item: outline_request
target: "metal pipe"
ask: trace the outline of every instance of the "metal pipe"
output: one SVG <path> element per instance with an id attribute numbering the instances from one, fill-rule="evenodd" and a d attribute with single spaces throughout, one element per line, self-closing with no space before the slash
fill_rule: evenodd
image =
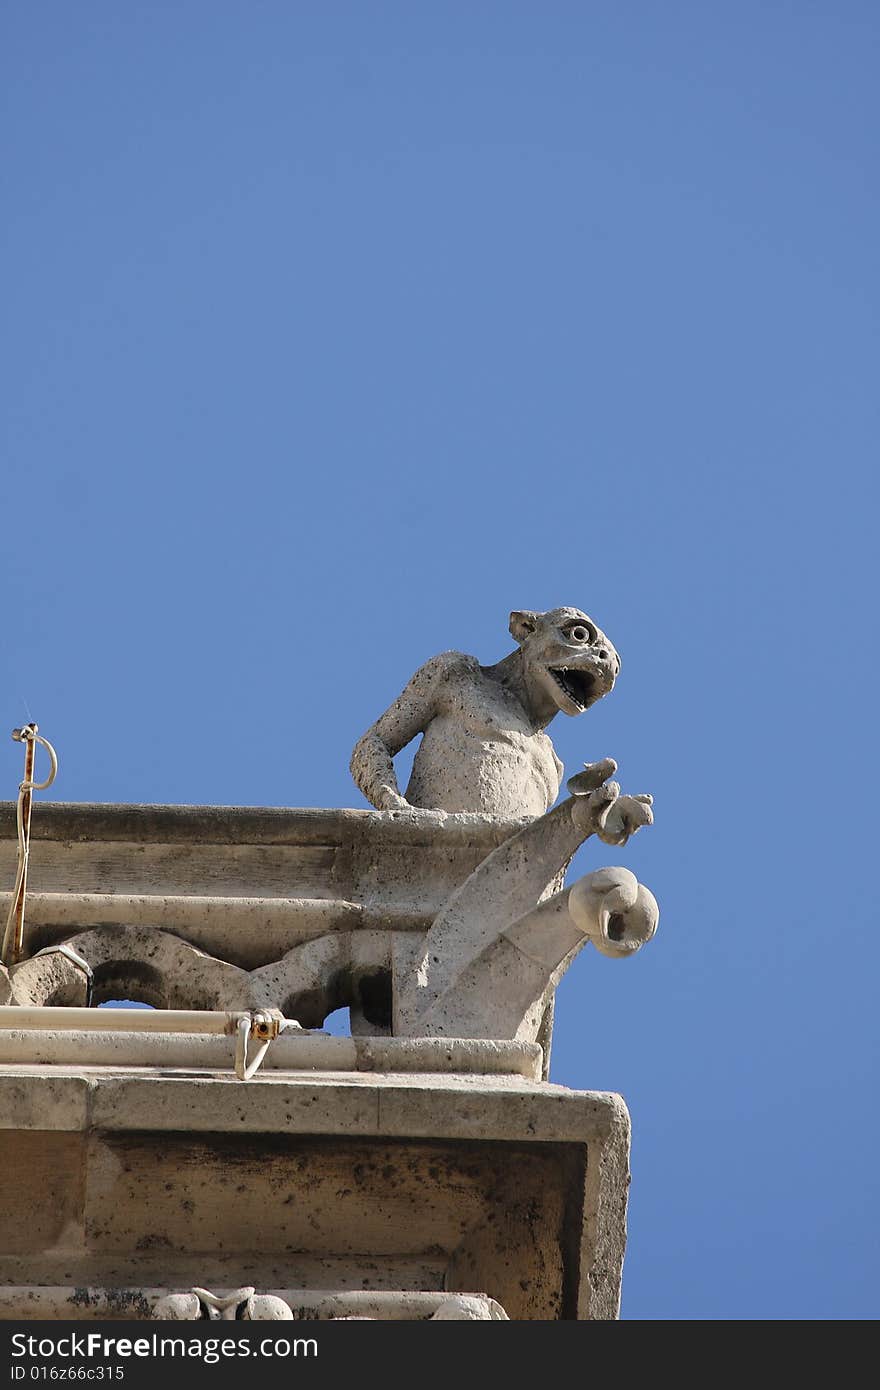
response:
<path id="1" fill-rule="evenodd" d="M 235 1047 L 231 1037 L 219 1035 L 76 1030 L 19 1032 L 3 1028 L 0 1032 L 0 1067 L 20 1065 L 97 1067 L 104 1069 L 184 1068 L 188 1070 L 229 1071 L 235 1060 Z M 357 1049 L 352 1039 L 297 1032 L 280 1036 L 266 1055 L 263 1068 L 299 1071 L 357 1071 Z"/>
<path id="2" fill-rule="evenodd" d="M 0 1030 L 35 1031 L 101 1031 L 153 1033 L 217 1034 L 234 1035 L 241 1020 L 247 1020 L 249 1028 L 253 1017 L 249 1011 L 224 1012 L 216 1011 L 66 1007 L 33 1007 L 0 1005 Z"/>
<path id="3" fill-rule="evenodd" d="M 262 1070 L 451 1074 L 517 1076 L 533 1081 L 541 1079 L 543 1056 L 538 1044 L 512 1041 L 461 1040 L 397 1037 L 334 1037 L 319 1031 L 296 1030 L 280 1035 L 266 1055 Z M 76 1066 L 114 1069 L 159 1067 L 216 1070 L 228 1070 L 233 1057 L 232 1040 L 220 1035 L 132 1032 L 75 1029 L 29 1029 L 21 1032 L 7 1026 L 0 1030 L 0 1066 Z M 146 1018 L 148 1010 L 129 1010 L 139 1020 Z M 119 1012 L 103 1009 L 90 1011 L 99 1015 Z"/>

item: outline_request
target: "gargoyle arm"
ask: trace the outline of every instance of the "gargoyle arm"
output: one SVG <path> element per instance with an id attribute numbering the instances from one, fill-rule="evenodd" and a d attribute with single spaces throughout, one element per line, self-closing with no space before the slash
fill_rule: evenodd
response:
<path id="1" fill-rule="evenodd" d="M 457 652 L 445 652 L 431 659 L 417 671 L 398 698 L 358 741 L 352 754 L 350 770 L 355 783 L 372 805 L 381 810 L 407 808 L 409 804 L 400 793 L 392 759 L 419 734 L 423 732 L 434 717 L 440 712 L 446 681 L 465 659 Z"/>

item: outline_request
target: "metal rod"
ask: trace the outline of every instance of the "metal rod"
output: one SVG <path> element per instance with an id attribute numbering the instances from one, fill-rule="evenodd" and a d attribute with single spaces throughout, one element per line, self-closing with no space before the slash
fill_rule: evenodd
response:
<path id="1" fill-rule="evenodd" d="M 37 725 L 31 724 L 23 730 L 25 750 L 24 776 L 21 793 L 21 817 L 23 846 L 23 863 L 14 913 L 14 930 L 11 963 L 15 964 L 21 957 L 23 946 L 25 902 L 26 896 L 32 802 L 33 779 Z"/>
<path id="2" fill-rule="evenodd" d="M 38 725 L 34 722 L 12 731 L 12 739 L 25 744 L 24 780 L 20 783 L 16 807 L 17 840 L 18 844 L 16 877 L 0 950 L 0 958 L 7 968 L 17 963 L 23 952 L 24 918 L 26 897 L 32 798 L 33 790 L 45 790 L 53 783 L 58 769 L 57 755 L 51 744 L 38 734 Z M 40 743 L 46 750 L 50 759 L 49 777 L 42 783 L 36 783 L 33 776 L 36 743 Z"/>
<path id="3" fill-rule="evenodd" d="M 0 1030 L 29 1030 L 48 1031 L 57 1030 L 208 1034 L 235 1035 L 240 1020 L 245 1019 L 251 1024 L 251 1012 L 192 1011 L 159 1009 L 131 1009 L 0 1005 Z"/>
<path id="4" fill-rule="evenodd" d="M 178 1068 L 229 1071 L 234 1064 L 235 1046 L 230 1036 L 198 1034 L 68 1030 L 64 1031 L 29 1029 L 18 1032 L 4 1027 L 0 1032 L 0 1065 L 37 1065 L 48 1067 L 76 1065 L 108 1069 L 145 1068 Z M 265 1055 L 264 1068 L 305 1071 L 358 1071 L 358 1049 L 350 1038 L 296 1032 L 282 1035 Z M 429 1057 L 426 1063 L 412 1064 L 410 1070 L 430 1070 L 433 1063 Z"/>

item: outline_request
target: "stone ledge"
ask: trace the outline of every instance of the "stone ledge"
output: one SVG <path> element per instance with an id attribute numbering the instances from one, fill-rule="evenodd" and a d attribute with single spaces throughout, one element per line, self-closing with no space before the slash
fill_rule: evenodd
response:
<path id="1" fill-rule="evenodd" d="M 579 1092 L 511 1076 L 278 1073 L 242 1084 L 233 1077 L 171 1073 L 116 1074 L 79 1068 L 52 1073 L 37 1067 L 0 1068 L 0 1151 L 15 1200 L 0 1216 L 0 1284 L 124 1289 L 258 1286 L 263 1289 L 485 1290 L 513 1319 L 616 1318 L 625 1235 L 630 1120 L 621 1098 L 604 1093 Z"/>
<path id="2" fill-rule="evenodd" d="M 327 845 L 367 836 L 399 846 L 431 844 L 439 835 L 448 843 L 484 844 L 486 854 L 522 826 L 523 820 L 507 821 L 470 813 L 376 811 L 351 808 L 290 808 L 192 805 L 40 802 L 35 803 L 30 840 L 92 841 L 181 842 L 201 844 Z M 16 802 L 4 801 L 0 803 L 0 839 L 16 840 Z"/>
<path id="3" fill-rule="evenodd" d="M 0 1071 L 0 1130 L 127 1130 L 201 1133 L 356 1134 L 365 1136 L 470 1140 L 586 1143 L 604 1139 L 615 1129 L 629 1134 L 629 1115 L 622 1098 L 611 1093 L 575 1091 L 518 1077 L 428 1074 L 392 1075 L 381 1073 L 287 1073 L 240 1082 L 230 1075 L 142 1074 L 99 1073 L 78 1068 L 47 1076 L 43 1067 L 3 1067 Z"/>

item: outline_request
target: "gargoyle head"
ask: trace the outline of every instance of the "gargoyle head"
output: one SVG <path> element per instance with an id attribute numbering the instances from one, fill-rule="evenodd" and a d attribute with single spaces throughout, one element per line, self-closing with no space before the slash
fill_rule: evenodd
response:
<path id="1" fill-rule="evenodd" d="M 527 679 L 539 685 L 561 711 L 571 716 L 580 714 L 611 691 L 620 669 L 620 658 L 610 641 L 588 616 L 576 608 L 562 607 L 547 612 L 515 611 L 510 614 L 509 631 L 519 645 L 523 657 Z"/>

